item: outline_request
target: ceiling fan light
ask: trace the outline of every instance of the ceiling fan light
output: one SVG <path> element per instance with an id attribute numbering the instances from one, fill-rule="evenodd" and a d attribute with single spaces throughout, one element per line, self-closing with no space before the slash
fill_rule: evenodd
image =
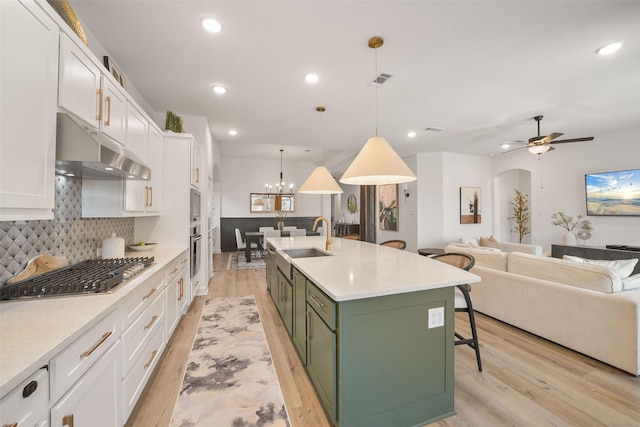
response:
<path id="1" fill-rule="evenodd" d="M 298 193 L 309 194 L 339 194 L 344 192 L 332 176 L 327 168 L 323 166 L 317 166 L 304 183 L 302 185 L 298 191 Z"/>
<path id="2" fill-rule="evenodd" d="M 417 179 L 415 175 L 384 138 L 375 136 L 369 139 L 340 179 L 341 183 L 353 185 L 383 185 L 397 183 L 404 183 L 413 181 Z"/>
<path id="3" fill-rule="evenodd" d="M 543 145 L 535 145 L 528 148 L 528 151 L 534 154 L 542 154 L 546 152 L 551 148 L 549 144 L 545 144 Z"/>

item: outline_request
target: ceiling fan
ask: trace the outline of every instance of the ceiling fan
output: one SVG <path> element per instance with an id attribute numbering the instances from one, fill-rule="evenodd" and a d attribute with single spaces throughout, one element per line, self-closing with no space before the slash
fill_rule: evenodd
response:
<path id="1" fill-rule="evenodd" d="M 540 134 L 540 122 L 543 118 L 542 114 L 532 118 L 537 122 L 538 131 L 538 135 L 529 139 L 525 147 L 521 147 L 509 151 L 514 151 L 523 148 L 527 148 L 532 153 L 539 155 L 555 149 L 551 144 L 570 143 L 576 142 L 591 141 L 595 138 L 593 136 L 587 137 L 575 138 L 559 140 L 555 139 L 563 135 L 563 133 L 554 132 L 545 136 Z"/>

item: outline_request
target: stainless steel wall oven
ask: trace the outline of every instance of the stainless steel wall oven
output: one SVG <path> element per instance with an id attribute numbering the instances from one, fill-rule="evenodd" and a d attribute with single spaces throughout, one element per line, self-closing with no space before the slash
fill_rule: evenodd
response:
<path id="1" fill-rule="evenodd" d="M 198 272 L 201 264 L 202 242 L 202 238 L 201 231 L 199 223 L 194 223 L 190 228 L 190 277 L 194 278 Z"/>

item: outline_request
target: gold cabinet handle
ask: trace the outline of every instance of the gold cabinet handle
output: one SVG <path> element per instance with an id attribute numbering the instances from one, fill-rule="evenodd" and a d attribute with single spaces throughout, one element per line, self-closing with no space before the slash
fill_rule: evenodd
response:
<path id="1" fill-rule="evenodd" d="M 144 365 L 144 368 L 148 368 L 150 366 L 154 359 L 158 351 L 159 350 L 153 350 L 150 356 L 147 360 Z"/>
<path id="2" fill-rule="evenodd" d="M 321 302 L 320 302 L 314 294 L 310 294 L 310 296 L 312 299 L 319 307 L 324 308 L 325 306 L 326 305 Z"/>
<path id="3" fill-rule="evenodd" d="M 112 335 L 112 331 L 108 331 L 103 334 L 99 341 L 94 344 L 91 348 L 82 353 L 81 352 L 81 357 L 87 357 L 89 356 L 104 342 Z"/>
<path id="4" fill-rule="evenodd" d="M 100 121 L 102 120 L 103 104 L 102 106 L 103 100 L 103 93 L 102 89 L 97 89 L 96 92 L 99 96 L 99 107 L 98 116 L 96 116 L 96 120 Z"/>
<path id="5" fill-rule="evenodd" d="M 178 267 L 176 267 L 171 271 L 170 275 L 171 275 L 175 274 L 178 270 Z"/>
<path id="6" fill-rule="evenodd" d="M 188 262 L 188 259 L 186 258 L 182 260 L 181 263 L 182 264 L 184 264 Z"/>
<path id="7" fill-rule="evenodd" d="M 107 111 L 107 120 L 105 121 L 105 125 L 108 126 L 110 126 L 110 121 L 111 103 L 111 97 L 109 96 L 106 97 Z"/>
<path id="8" fill-rule="evenodd" d="M 154 288 L 150 290 L 149 293 L 144 296 L 143 295 L 143 300 L 145 300 L 152 296 L 154 294 L 157 289 L 158 288 Z"/>
<path id="9" fill-rule="evenodd" d="M 151 319 L 148 324 L 145 325 L 144 330 L 146 330 L 150 328 L 157 319 L 159 317 L 156 315 L 154 315 Z"/>
<path id="10" fill-rule="evenodd" d="M 179 295 L 178 299 L 179 301 L 182 300 L 184 292 L 184 282 L 183 278 L 180 278 L 178 282 L 179 286 Z"/>
<path id="11" fill-rule="evenodd" d="M 3 427 L 18 427 L 18 423 L 16 422 L 15 422 L 11 424 L 4 424 Z"/>
<path id="12" fill-rule="evenodd" d="M 74 417 L 72 413 L 71 415 L 67 415 L 63 417 L 62 422 L 63 426 L 74 427 Z"/>
<path id="13" fill-rule="evenodd" d="M 150 207 L 153 206 L 153 190 L 152 186 L 149 186 L 149 195 L 150 193 L 149 201 L 149 205 Z"/>
<path id="14" fill-rule="evenodd" d="M 200 168 L 196 168 L 196 183 L 199 183 L 200 181 Z"/>

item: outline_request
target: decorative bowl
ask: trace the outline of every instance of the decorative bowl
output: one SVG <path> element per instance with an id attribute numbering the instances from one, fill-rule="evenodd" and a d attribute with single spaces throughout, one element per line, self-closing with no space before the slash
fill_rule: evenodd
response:
<path id="1" fill-rule="evenodd" d="M 155 248 L 155 245 L 157 245 L 157 243 L 145 243 L 145 245 L 127 245 L 130 250 L 135 251 L 149 251 Z"/>

